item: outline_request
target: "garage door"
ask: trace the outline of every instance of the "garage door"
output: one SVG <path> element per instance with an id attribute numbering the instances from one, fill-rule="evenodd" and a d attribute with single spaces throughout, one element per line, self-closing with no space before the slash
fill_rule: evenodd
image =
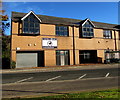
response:
<path id="1" fill-rule="evenodd" d="M 17 68 L 26 67 L 38 67 L 37 61 L 38 57 L 38 55 L 37 57 L 38 53 L 17 53 L 17 59 L 16 66 Z"/>

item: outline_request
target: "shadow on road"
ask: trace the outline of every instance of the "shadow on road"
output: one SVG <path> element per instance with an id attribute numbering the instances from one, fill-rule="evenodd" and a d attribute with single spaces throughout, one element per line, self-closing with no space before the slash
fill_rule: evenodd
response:
<path id="1" fill-rule="evenodd" d="M 47 93 L 60 94 L 67 94 L 69 93 L 64 93 L 52 92 L 46 91 L 48 92 L 38 91 L 32 91 L 20 90 L 7 90 L 3 89 L 2 91 L 3 91 L 16 92 L 23 92 L 21 93 L 26 92 L 27 92 L 31 93 L 29 92 L 34 93 Z"/>

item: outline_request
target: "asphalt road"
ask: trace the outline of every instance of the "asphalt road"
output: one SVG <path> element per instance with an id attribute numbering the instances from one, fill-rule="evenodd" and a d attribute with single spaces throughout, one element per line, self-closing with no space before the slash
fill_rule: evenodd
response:
<path id="1" fill-rule="evenodd" d="M 87 91 L 96 90 L 105 89 L 114 88 L 118 88 L 118 77 L 114 77 L 110 78 L 111 77 L 107 77 L 105 78 L 89 79 L 84 79 L 64 81 L 55 81 L 39 82 L 27 82 L 19 83 L 15 84 L 17 83 L 9 84 L 4 84 L 2 88 L 2 98 L 7 98 L 22 97 L 22 98 L 26 97 L 43 96 L 51 95 L 55 94 L 59 95 L 57 94 L 65 94 L 71 92 L 76 92 Z"/>
<path id="2" fill-rule="evenodd" d="M 63 94 L 71 92 L 82 91 L 105 89 L 112 88 L 117 88 L 118 86 L 118 79 L 120 78 L 118 73 L 120 69 L 120 68 L 103 68 L 105 69 L 101 69 L 83 70 L 79 70 L 61 71 L 41 72 L 23 73 L 15 73 L 3 74 L 2 76 L 3 80 L 2 91 L 2 98 L 23 97 L 44 96 L 54 94 Z"/>
<path id="3" fill-rule="evenodd" d="M 120 69 L 120 68 L 105 68 L 107 69 L 103 68 L 105 69 L 100 69 L 84 70 L 77 70 L 65 71 L 61 71 L 45 72 L 41 72 L 25 73 L 16 73 L 2 74 L 2 82 L 3 84 L 14 83 L 29 82 L 34 82 L 49 81 L 53 81 L 68 80 L 84 79 L 93 78 L 108 77 L 112 77 L 119 76 L 118 72 Z"/>

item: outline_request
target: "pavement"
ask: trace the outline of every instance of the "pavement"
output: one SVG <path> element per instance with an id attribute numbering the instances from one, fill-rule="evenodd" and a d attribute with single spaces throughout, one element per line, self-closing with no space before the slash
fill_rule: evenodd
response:
<path id="1" fill-rule="evenodd" d="M 111 68 L 118 68 L 120 64 L 82 64 L 80 65 L 75 65 L 63 66 L 59 66 L 45 67 L 37 67 L 27 68 L 23 68 L 9 69 L 4 69 L 0 70 L 0 73 L 6 74 L 7 73 L 20 73 L 35 72 L 45 72 L 58 71 L 73 70 L 83 70 L 87 69 L 85 70 L 90 69 L 96 69 Z"/>

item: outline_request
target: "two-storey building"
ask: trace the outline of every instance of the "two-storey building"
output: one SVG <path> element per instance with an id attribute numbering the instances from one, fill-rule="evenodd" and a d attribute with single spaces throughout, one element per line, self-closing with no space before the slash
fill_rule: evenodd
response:
<path id="1" fill-rule="evenodd" d="M 118 25 L 91 21 L 90 19 L 81 20 L 66 18 L 55 17 L 51 16 L 41 15 L 37 15 L 32 11 L 28 12 L 30 13 L 26 13 L 12 12 L 11 31 L 11 60 L 15 61 L 16 63 L 16 68 L 27 67 L 34 67 L 53 66 L 57 66 L 74 65 L 78 65 L 82 63 L 104 63 L 106 59 L 106 57 L 108 57 L 105 52 L 108 51 L 118 51 L 120 50 L 119 46 L 120 42 L 120 35 Z M 119 56 L 118 54 L 114 56 Z"/>

